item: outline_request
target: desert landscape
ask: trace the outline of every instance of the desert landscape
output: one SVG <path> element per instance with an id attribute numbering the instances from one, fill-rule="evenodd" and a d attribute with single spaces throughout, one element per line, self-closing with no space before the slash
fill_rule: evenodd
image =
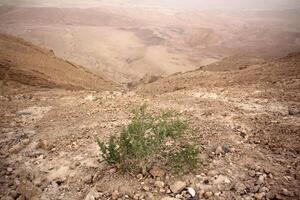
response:
<path id="1" fill-rule="evenodd" d="M 300 199 L 300 3 L 295 0 L 254 1 L 244 0 L 213 1 L 191 0 L 184 2 L 176 0 L 151 1 L 147 0 L 86 0 L 41 1 L 35 0 L 0 0 L 0 170 L 0 200 L 38 200 L 63 199 L 82 200 L 120 200 L 124 199 L 147 200 L 199 200 L 203 199 L 238 200 L 253 200 Z"/>
<path id="2" fill-rule="evenodd" d="M 198 11 L 196 10 L 190 11 L 175 9 L 144 7 L 137 9 L 133 6 L 119 5 L 99 5 L 87 8 L 76 3 L 77 7 L 65 7 L 61 5 L 54 7 L 25 7 L 3 6 L 0 15 L 1 22 L 0 27 L 1 32 L 21 37 L 37 45 L 53 50 L 57 56 L 83 66 L 97 73 L 101 73 L 115 81 L 126 83 L 140 79 L 146 73 L 154 75 L 169 75 L 173 73 L 191 70 L 215 62 L 232 55 L 243 54 L 268 58 L 281 57 L 290 52 L 299 50 L 300 43 L 299 22 L 300 10 L 295 9 L 291 10 L 269 12 L 265 11 L 231 11 L 223 10 L 219 11 L 209 10 Z"/>

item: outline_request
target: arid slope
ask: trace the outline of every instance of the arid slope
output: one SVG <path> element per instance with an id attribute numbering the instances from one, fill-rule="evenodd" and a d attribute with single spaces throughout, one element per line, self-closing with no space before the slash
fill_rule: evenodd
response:
<path id="1" fill-rule="evenodd" d="M 137 91 L 143 94 L 154 94 L 154 95 L 173 92 L 179 90 L 189 90 L 197 88 L 225 88 L 233 90 L 236 90 L 237 94 L 240 90 L 247 89 L 251 89 L 253 92 L 258 89 L 265 89 L 264 94 L 269 93 L 273 98 L 282 99 L 289 94 L 288 99 L 300 102 L 299 96 L 295 95 L 300 87 L 299 77 L 300 78 L 300 53 L 292 53 L 283 58 L 266 61 L 260 59 L 242 56 L 233 56 L 216 63 L 202 67 L 196 70 L 184 73 L 178 73 L 152 83 L 141 86 Z"/>
<path id="2" fill-rule="evenodd" d="M 0 69 L 2 86 L 6 86 L 10 84 L 22 84 L 32 86 L 48 88 L 82 89 L 105 90 L 111 90 L 116 88 L 118 85 L 105 79 L 99 75 L 94 74 L 82 67 L 56 57 L 53 52 L 43 49 L 23 40 L 12 36 L 4 35 L 0 35 Z"/>

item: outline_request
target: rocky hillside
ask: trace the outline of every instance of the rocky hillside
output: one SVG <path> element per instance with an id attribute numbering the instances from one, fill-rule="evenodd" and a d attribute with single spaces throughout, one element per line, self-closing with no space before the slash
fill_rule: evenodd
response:
<path id="1" fill-rule="evenodd" d="M 24 85 L 42 88 L 53 88 L 76 89 L 110 90 L 117 89 L 117 84 L 107 80 L 102 77 L 91 72 L 82 67 L 56 57 L 53 51 L 46 50 L 38 47 L 21 39 L 12 36 L 0 34 L 0 73 L 1 85 L 4 87 L 9 86 Z"/>
<path id="2" fill-rule="evenodd" d="M 178 73 L 152 83 L 140 86 L 137 92 L 141 94 L 151 94 L 155 95 L 159 94 L 168 93 L 180 90 L 189 90 L 199 88 L 205 88 L 209 90 L 211 88 L 226 88 L 226 90 L 231 90 L 238 94 L 241 91 L 252 91 L 252 96 L 255 97 L 274 98 L 284 100 L 284 98 L 297 102 L 299 99 L 297 92 L 300 86 L 299 80 L 300 70 L 300 53 L 293 53 L 283 58 L 266 61 L 260 59 L 248 57 L 233 57 L 227 58 L 222 61 L 200 68 L 194 71 L 183 73 Z M 263 94 L 256 91 L 264 88 Z"/>
<path id="3" fill-rule="evenodd" d="M 57 58 L 51 53 L 16 38 L 1 35 L 1 75 L 2 85 L 0 99 L 0 199 L 7 200 L 21 199 L 40 200 L 56 199 L 89 200 L 197 200 L 201 199 L 216 200 L 242 199 L 251 200 L 299 199 L 300 171 L 300 140 L 299 136 L 300 124 L 300 53 L 292 54 L 281 59 L 266 61 L 242 57 L 229 58 L 221 62 L 193 71 L 176 74 L 165 78 L 148 75 L 132 86 L 132 91 L 102 91 L 117 89 L 116 85 L 77 66 Z M 184 137 L 185 141 L 192 141 L 199 146 L 199 151 L 196 155 L 200 165 L 184 174 L 174 174 L 158 162 L 152 165 L 145 165 L 140 172 L 123 174 L 118 167 L 107 163 L 100 156 L 96 140 L 108 141 L 109 137 L 120 133 L 129 122 L 132 116 L 131 111 L 144 103 L 148 105 L 149 112 L 156 113 L 167 110 L 174 110 L 177 115 L 188 123 L 190 130 Z M 176 145 L 173 140 L 168 140 L 165 145 Z"/>

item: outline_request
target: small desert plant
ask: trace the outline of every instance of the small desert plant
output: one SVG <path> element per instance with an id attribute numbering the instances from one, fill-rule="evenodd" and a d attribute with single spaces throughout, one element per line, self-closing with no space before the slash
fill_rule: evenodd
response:
<path id="1" fill-rule="evenodd" d="M 129 124 L 125 126 L 118 137 L 112 135 L 108 141 L 109 142 L 102 142 L 98 139 L 98 143 L 102 157 L 109 163 L 119 168 L 125 172 L 138 170 L 144 166 L 148 166 L 152 160 L 160 158 L 160 159 L 164 159 L 163 153 L 166 149 L 165 142 L 167 138 L 174 140 L 179 139 L 188 128 L 187 123 L 179 118 L 175 112 L 164 112 L 160 115 L 156 115 L 146 112 L 146 105 L 144 105 L 133 111 L 133 116 Z M 185 162 L 180 165 L 176 165 L 176 169 L 186 164 L 189 168 L 197 165 L 193 165 L 197 153 L 190 154 L 191 152 L 189 148 L 187 153 L 186 150 L 182 149 L 181 156 L 188 156 L 187 159 L 178 158 L 178 161 Z M 172 160 L 173 163 L 175 160 L 175 156 Z M 192 158 L 192 160 L 186 160 Z"/>
<path id="2" fill-rule="evenodd" d="M 182 172 L 184 173 L 196 168 L 198 164 L 198 161 L 197 156 L 199 152 L 199 148 L 194 145 L 184 145 L 182 146 L 174 152 L 172 152 L 168 155 L 168 159 L 167 163 L 173 172 L 178 173 Z"/>

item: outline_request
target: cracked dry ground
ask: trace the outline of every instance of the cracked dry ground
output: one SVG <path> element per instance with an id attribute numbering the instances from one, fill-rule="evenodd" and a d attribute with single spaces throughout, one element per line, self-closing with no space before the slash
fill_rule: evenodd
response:
<path id="1" fill-rule="evenodd" d="M 126 92 L 100 92 L 52 90 L 44 90 L 15 95 L 11 94 L 1 96 L 1 166 L 0 192 L 2 199 L 92 199 L 227 199 L 299 199 L 300 173 L 299 140 L 299 112 L 291 110 L 292 101 L 277 101 L 270 98 L 262 98 L 264 91 L 235 88 L 228 89 L 220 88 L 198 88 L 189 90 L 180 90 L 159 95 L 142 95 L 132 91 Z M 96 143 L 96 138 L 105 139 L 119 130 L 127 123 L 132 109 L 144 103 L 148 103 L 150 111 L 156 112 L 160 110 L 171 109 L 178 111 L 183 118 L 187 119 L 195 134 L 188 139 L 198 141 L 202 148 L 199 157 L 201 163 L 197 170 L 186 175 L 177 177 L 169 174 L 165 176 L 153 178 L 150 174 L 138 175 L 123 175 L 103 162 L 99 162 L 99 150 Z M 169 190 L 169 186 L 180 180 L 197 191 L 197 197 L 189 198 L 185 191 L 176 195 Z M 154 183 L 158 180 L 163 181 L 163 186 Z"/>

